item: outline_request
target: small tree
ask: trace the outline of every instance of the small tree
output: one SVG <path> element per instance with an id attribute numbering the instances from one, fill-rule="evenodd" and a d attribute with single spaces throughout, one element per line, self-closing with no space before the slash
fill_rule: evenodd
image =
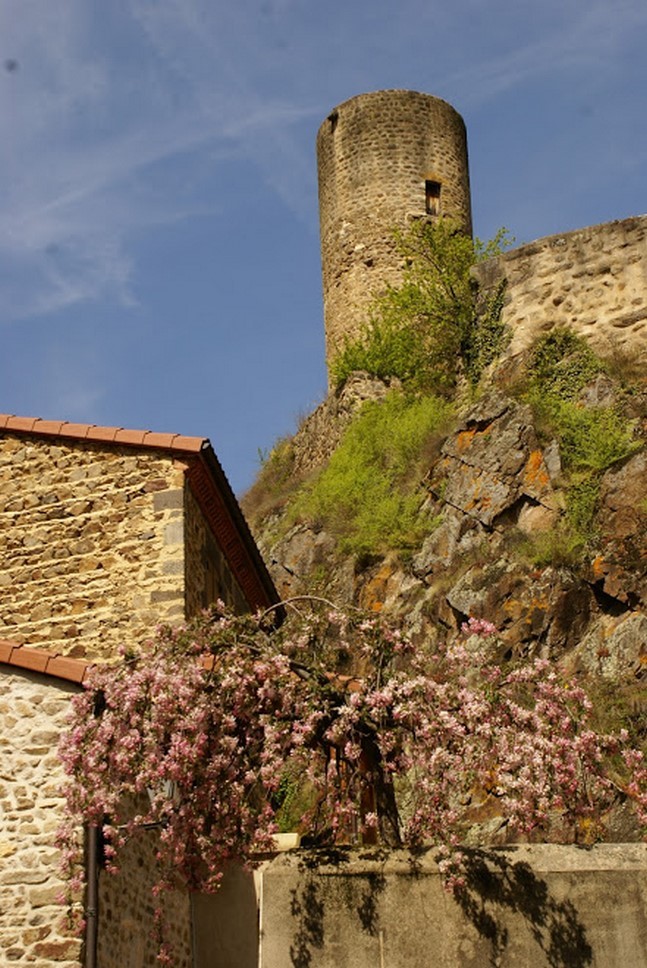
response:
<path id="1" fill-rule="evenodd" d="M 300 774 L 310 791 L 310 804 L 300 821 L 315 843 L 347 841 L 357 835 L 391 846 L 437 844 L 451 885 L 459 882 L 459 854 L 453 854 L 470 820 L 466 806 L 477 790 L 496 798 L 512 826 L 525 833 L 546 829 L 556 813 L 577 839 L 589 824 L 599 822 L 619 789 L 604 767 L 610 756 L 624 756 L 627 772 L 623 788 L 647 821 L 647 773 L 640 752 L 625 749 L 626 736 L 599 736 L 588 726 L 589 702 L 577 684 L 561 681 L 544 660 L 507 670 L 488 660 L 483 644 L 496 632 L 488 622 L 473 619 L 464 626 L 465 642 L 444 652 L 415 648 L 397 629 L 358 612 L 342 613 L 320 599 L 316 611 L 292 599 L 292 617 L 273 632 L 265 615 L 236 617 L 222 607 L 184 629 L 161 628 L 147 651 L 139 655 L 123 654 L 119 664 L 94 668 L 83 694 L 74 698 L 70 726 L 60 745 L 67 781 L 68 819 L 59 836 L 72 893 L 80 884 L 83 857 L 76 833 L 82 823 L 103 826 L 109 869 L 117 869 L 122 844 L 142 825 L 159 824 L 160 888 L 183 884 L 194 890 L 214 891 L 231 859 L 247 861 L 271 846 L 281 805 L 282 779 Z M 137 813 L 123 812 L 127 801 L 141 805 Z M 396 796 L 399 785 L 406 787 L 403 809 Z"/>
<path id="2" fill-rule="evenodd" d="M 460 369 L 473 383 L 477 382 L 484 368 L 497 357 L 504 344 L 504 328 L 500 321 L 503 292 L 503 283 L 490 293 L 480 292 L 471 275 L 472 265 L 500 253 L 506 246 L 506 231 L 502 230 L 486 245 L 466 234 L 461 225 L 452 219 L 444 218 L 433 222 L 425 220 L 414 222 L 407 231 L 396 233 L 396 241 L 405 265 L 402 285 L 388 287 L 386 292 L 376 299 L 369 319 L 358 339 L 348 340 L 332 366 L 333 380 L 339 384 L 354 370 L 365 370 L 382 379 L 396 377 L 413 390 L 448 392 L 453 389 Z"/>

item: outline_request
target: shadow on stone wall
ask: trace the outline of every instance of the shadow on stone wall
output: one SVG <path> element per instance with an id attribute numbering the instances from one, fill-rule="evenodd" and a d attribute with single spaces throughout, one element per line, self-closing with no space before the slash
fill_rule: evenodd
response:
<path id="1" fill-rule="evenodd" d="M 325 899 L 329 887 L 316 872 L 323 865 L 337 869 L 341 875 L 350 859 L 348 851 L 341 848 L 327 848 L 303 857 L 299 864 L 303 876 L 299 886 L 291 890 L 290 912 L 295 923 L 293 942 L 290 946 L 290 956 L 292 968 L 310 968 L 313 960 L 313 949 L 322 949 L 324 945 L 324 929 Z M 387 881 L 384 875 L 378 871 L 371 871 L 358 878 L 339 878 L 338 888 L 343 894 L 344 909 L 356 917 L 363 931 L 373 937 L 377 936 L 380 924 L 379 907 L 379 895 L 386 889 Z M 376 849 L 365 853 L 362 857 L 374 860 L 387 860 L 389 852 Z"/>
<path id="2" fill-rule="evenodd" d="M 395 878 L 405 889 L 401 894 L 389 872 L 382 872 L 382 865 L 388 866 L 389 852 L 376 849 L 351 853 L 342 848 L 316 851 L 300 857 L 296 866 L 298 874 L 289 891 L 291 922 L 289 952 L 291 968 L 310 968 L 330 964 L 334 948 L 339 956 L 346 954 L 349 943 L 353 950 L 353 964 L 364 965 L 360 950 L 381 954 L 383 942 L 398 931 L 416 905 L 415 897 L 426 896 L 430 888 L 435 896 L 410 941 L 434 950 L 440 933 L 452 938 L 438 964 L 498 966 L 514 963 L 521 952 L 552 968 L 587 968 L 593 964 L 593 950 L 573 902 L 558 898 L 546 881 L 524 860 L 514 861 L 509 855 L 513 848 L 502 850 L 467 849 L 465 886 L 451 899 L 440 889 L 437 874 L 426 888 L 433 852 L 410 855 Z M 471 955 L 463 954 L 461 939 L 471 936 L 478 947 Z M 399 966 L 403 953 L 401 949 L 395 957 Z"/>
<path id="3" fill-rule="evenodd" d="M 569 901 L 558 901 L 552 896 L 545 881 L 536 874 L 527 862 L 514 862 L 494 851 L 473 849 L 466 853 L 466 884 L 456 896 L 456 901 L 482 938 L 488 941 L 491 947 L 490 965 L 497 968 L 509 942 L 509 930 L 503 921 L 509 921 L 510 913 L 518 914 L 523 918 L 551 968 L 585 968 L 593 963 L 593 952 L 573 904 Z"/>

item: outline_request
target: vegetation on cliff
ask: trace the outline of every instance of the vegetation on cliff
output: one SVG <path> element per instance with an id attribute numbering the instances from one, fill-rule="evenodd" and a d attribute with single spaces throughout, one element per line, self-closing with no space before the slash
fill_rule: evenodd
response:
<path id="1" fill-rule="evenodd" d="M 361 370 L 381 379 L 398 378 L 407 390 L 451 394 L 460 376 L 466 376 L 473 385 L 477 383 L 484 369 L 497 357 L 505 342 L 505 334 L 500 318 L 504 287 L 501 283 L 493 292 L 483 293 L 474 283 L 470 272 L 475 263 L 500 253 L 509 243 L 504 228 L 486 245 L 465 234 L 460 225 L 451 219 L 441 219 L 435 222 L 417 221 L 405 232 L 396 233 L 397 243 L 405 266 L 402 284 L 388 288 L 374 303 L 371 315 L 359 338 L 347 341 L 331 366 L 332 379 L 337 386 L 353 371 Z"/>
<path id="2" fill-rule="evenodd" d="M 647 460 L 644 437 L 645 391 L 633 368 L 599 358 L 584 339 L 563 328 L 547 332 L 521 357 L 509 358 L 496 306 L 501 290 L 486 298 L 472 288 L 464 240 L 446 231 L 442 243 L 462 251 L 445 278 L 461 278 L 462 308 L 458 310 L 434 259 L 412 262 L 403 288 L 388 292 L 360 340 L 347 346 L 339 367 L 362 366 L 374 375 L 375 401 L 358 404 L 343 432 L 337 434 L 336 409 L 328 403 L 267 461 L 246 510 L 284 596 L 324 589 L 340 602 L 364 605 L 399 622 L 418 642 L 459 641 L 461 625 L 472 616 L 493 621 L 499 630 L 497 660 L 516 663 L 548 656 L 557 668 L 576 670 L 590 682 L 601 727 L 627 727 L 637 745 L 647 744 L 647 711 L 643 685 L 647 667 L 647 507 L 643 495 Z M 458 322 L 441 333 L 440 346 L 426 341 L 425 325 L 437 326 L 445 312 Z M 489 331 L 478 367 L 470 369 L 467 348 Z M 308 450 L 328 454 L 305 471 L 298 455 Z M 337 402 L 358 374 L 352 374 L 328 398 Z M 332 450 L 319 447 L 326 434 L 337 442 Z M 475 307 L 487 305 L 485 328 Z M 630 823 L 620 835 L 629 839 L 636 834 Z M 264 488 L 272 510 L 264 514 Z"/>
<path id="3" fill-rule="evenodd" d="M 382 402 L 367 402 L 351 424 L 328 463 L 316 477 L 304 485 L 290 506 L 285 524 L 309 520 L 337 537 L 341 553 L 372 554 L 394 548 L 402 550 L 415 547 L 434 524 L 432 518 L 421 506 L 423 496 L 420 485 L 432 446 L 446 431 L 452 416 L 452 407 L 447 401 L 434 395 L 411 397 L 393 389 Z"/>

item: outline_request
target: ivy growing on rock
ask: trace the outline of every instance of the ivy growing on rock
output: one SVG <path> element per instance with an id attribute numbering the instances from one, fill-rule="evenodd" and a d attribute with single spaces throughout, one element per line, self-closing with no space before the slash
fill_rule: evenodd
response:
<path id="1" fill-rule="evenodd" d="M 640 753 L 626 747 L 627 735 L 605 736 L 590 729 L 587 696 L 574 681 L 562 681 L 543 659 L 507 670 L 491 660 L 496 630 L 484 619 L 469 619 L 460 644 L 445 650 L 414 646 L 405 636 L 374 616 L 340 611 L 322 599 L 286 602 L 290 617 L 276 630 L 265 615 L 236 617 L 222 606 L 185 628 L 160 628 L 147 650 L 135 656 L 124 652 L 116 665 L 95 667 L 82 694 L 74 698 L 69 728 L 60 745 L 67 778 L 67 821 L 59 837 L 72 898 L 83 880 L 83 858 L 79 830 L 84 823 L 103 827 L 109 869 L 118 870 L 121 848 L 142 826 L 158 825 L 159 890 L 183 885 L 192 890 L 214 891 L 232 859 L 247 862 L 270 847 L 278 826 L 286 777 L 302 776 L 310 801 L 299 823 L 314 844 L 377 840 L 389 846 L 436 844 L 450 887 L 461 883 L 459 843 L 472 822 L 469 806 L 479 797 L 493 800 L 511 828 L 525 835 L 558 831 L 569 840 L 588 839 L 620 792 L 634 801 L 642 820 L 647 822 L 647 770 Z M 162 947 L 159 959 L 170 962 L 171 954 Z M 338 673 L 350 665 L 351 676 Z M 612 756 L 615 773 L 607 771 Z"/>

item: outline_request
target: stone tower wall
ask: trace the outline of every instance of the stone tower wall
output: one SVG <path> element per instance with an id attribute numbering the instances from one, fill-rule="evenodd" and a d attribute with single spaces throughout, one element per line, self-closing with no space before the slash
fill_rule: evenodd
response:
<path id="1" fill-rule="evenodd" d="M 440 215 L 456 217 L 471 232 L 471 212 L 466 135 L 463 119 L 446 101 L 428 95 L 401 89 L 358 95 L 335 108 L 318 131 L 317 146 L 326 351 L 328 364 L 340 348 L 345 337 L 355 335 L 366 318 L 371 300 L 389 284 L 396 284 L 401 276 L 401 259 L 393 240 L 393 229 L 405 226 L 411 218 Z M 429 188 L 440 197 L 428 197 Z"/>

